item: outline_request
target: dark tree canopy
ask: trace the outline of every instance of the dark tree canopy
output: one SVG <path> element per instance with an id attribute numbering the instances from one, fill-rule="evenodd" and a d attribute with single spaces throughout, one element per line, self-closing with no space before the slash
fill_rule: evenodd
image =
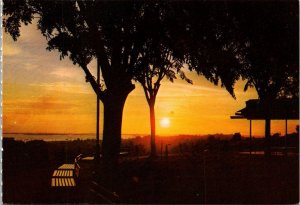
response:
<path id="1" fill-rule="evenodd" d="M 4 5 L 4 24 L 7 32 L 9 32 L 15 40 L 20 34 L 19 28 L 22 22 L 27 23 L 31 23 L 33 18 L 37 17 L 38 28 L 48 41 L 48 50 L 57 50 L 61 53 L 61 58 L 68 56 L 74 64 L 78 64 L 86 74 L 86 79 L 91 85 L 99 98 L 104 104 L 103 155 L 108 158 L 117 158 L 120 148 L 122 117 L 123 107 L 128 94 L 135 88 L 132 82 L 135 66 L 139 62 L 140 54 L 143 50 L 143 45 L 147 37 L 145 29 L 150 22 L 148 16 L 147 7 L 154 5 L 143 2 L 121 1 L 22 1 L 6 1 Z M 98 85 L 95 79 L 90 72 L 89 65 L 92 59 L 96 59 L 100 66 L 104 81 L 104 85 Z"/>
<path id="2" fill-rule="evenodd" d="M 259 2 L 252 1 L 244 3 L 236 2 L 230 5 L 229 9 L 232 16 L 238 20 L 237 25 L 240 37 L 241 46 L 244 47 L 243 54 L 245 61 L 240 72 L 241 76 L 247 81 L 244 90 L 247 90 L 249 86 L 255 88 L 258 94 L 261 103 L 264 108 L 265 122 L 265 154 L 270 156 L 270 139 L 271 121 L 270 117 L 271 113 L 270 108 L 273 102 L 278 98 L 299 98 L 299 9 L 299 5 L 297 1 L 267 1 Z"/>
<path id="3" fill-rule="evenodd" d="M 150 110 L 151 134 L 151 154 L 155 156 L 155 114 L 154 107 L 161 80 L 166 76 L 172 83 L 177 74 L 189 83 L 193 83 L 186 76 L 182 69 L 184 65 L 188 65 L 191 70 L 194 69 L 200 74 L 204 76 L 216 85 L 221 81 L 221 86 L 225 86 L 232 96 L 234 97 L 233 85 L 239 76 L 240 58 L 236 56 L 238 52 L 236 44 L 238 41 L 234 41 L 224 34 L 226 29 L 229 29 L 229 25 L 223 25 L 224 9 L 223 4 L 218 3 L 194 2 L 173 2 L 168 4 L 164 3 L 158 4 L 154 7 L 148 8 L 147 12 L 150 14 L 149 24 L 146 29 L 148 34 L 151 34 L 149 40 L 144 43 L 143 50 L 140 56 L 140 61 L 137 67 L 134 79 L 140 82 L 143 87 Z M 153 16 L 158 16 L 157 22 Z M 228 16 L 225 21 L 229 22 Z M 157 26 L 159 30 L 154 29 Z"/>
<path id="4" fill-rule="evenodd" d="M 195 68 L 199 74 L 202 74 L 217 85 L 219 77 L 229 92 L 233 95 L 233 85 L 236 80 L 236 70 L 232 70 L 232 65 L 228 66 L 223 60 L 230 62 L 227 58 L 227 48 L 219 51 L 224 45 L 232 48 L 231 44 L 223 43 L 223 36 L 218 35 L 222 32 L 221 22 L 217 23 L 223 16 L 217 16 L 222 10 L 222 4 L 202 2 L 170 2 L 126 1 L 14 1 L 6 0 L 4 6 L 4 24 L 6 31 L 10 33 L 15 40 L 20 34 L 19 28 L 22 22 L 28 25 L 36 16 L 39 29 L 48 41 L 48 50 L 58 50 L 63 58 L 68 56 L 74 64 L 78 64 L 85 73 L 86 79 L 91 85 L 99 98 L 104 104 L 104 133 L 103 148 L 104 156 L 118 156 L 121 136 L 122 113 L 124 104 L 128 94 L 134 89 L 131 79 L 137 79 L 142 82 L 147 82 L 141 76 L 157 76 L 159 81 L 154 85 L 148 83 L 148 87 L 151 91 L 151 95 L 155 96 L 159 87 L 159 82 L 163 76 L 167 76 L 170 80 L 174 79 L 177 71 L 182 79 L 187 77 L 180 70 L 183 63 L 187 63 L 191 69 Z M 100 65 L 105 85 L 99 85 L 90 72 L 88 64 L 95 58 Z"/>
<path id="5" fill-rule="evenodd" d="M 10 33 L 15 41 L 20 35 L 20 27 L 22 23 L 29 24 L 36 18 L 39 29 L 48 41 L 47 50 L 58 50 L 63 58 L 68 56 L 74 64 L 79 65 L 84 72 L 87 80 L 104 105 L 103 155 L 109 158 L 117 158 L 120 149 L 122 118 L 122 112 L 127 96 L 134 88 L 133 80 L 139 80 L 154 97 L 157 93 L 160 80 L 165 76 L 172 80 L 179 74 L 181 78 L 188 80 L 181 70 L 183 64 L 187 64 L 190 70 L 194 70 L 200 75 L 204 76 L 216 85 L 221 84 L 234 97 L 234 84 L 241 77 L 247 81 L 245 91 L 250 85 L 255 87 L 261 99 L 274 99 L 280 97 L 298 97 L 299 89 L 298 64 L 299 28 L 298 1 L 249 1 L 245 2 L 233 1 L 50 1 L 28 0 L 4 0 L 3 23 L 6 32 Z M 100 66 L 104 82 L 103 86 L 98 84 L 89 69 L 90 63 L 94 58 Z M 154 79 L 159 80 L 155 83 L 148 81 Z"/>
<path id="6" fill-rule="evenodd" d="M 298 85 L 299 81 L 299 62 L 299 10 L 298 1 L 268 1 L 266 2 L 248 2 L 244 4 L 240 3 L 236 3 L 231 5 L 230 9 L 232 13 L 238 20 L 238 26 L 243 44 L 245 48 L 244 53 L 246 61 L 241 74 L 247 81 L 245 88 L 246 91 L 249 86 L 254 86 L 261 100 L 271 100 L 284 97 L 298 97 L 299 93 Z"/>
<path id="7" fill-rule="evenodd" d="M 149 24 L 146 29 L 151 29 L 146 33 L 150 36 L 143 44 L 143 50 L 139 57 L 139 61 L 134 70 L 135 71 L 134 78 L 137 81 L 142 85 L 150 111 L 151 142 L 151 157 L 156 157 L 156 150 L 155 135 L 156 131 L 155 110 L 155 104 L 157 95 L 162 81 L 165 77 L 173 82 L 177 74 L 183 79 L 192 84 L 192 81 L 187 78 L 182 70 L 185 60 L 184 56 L 177 57 L 173 54 L 174 51 L 171 45 L 168 45 L 171 39 L 169 34 L 166 20 L 167 20 L 168 13 L 173 7 L 158 4 L 153 7 L 148 8 L 144 11 L 149 15 Z M 157 16 L 158 18 L 153 18 L 153 16 Z M 157 30 L 152 28 L 160 28 Z"/>
<path id="8" fill-rule="evenodd" d="M 228 9 L 227 2 L 217 1 L 208 2 L 208 1 L 188 1 L 173 4 L 179 12 L 180 10 L 180 15 L 174 15 L 178 25 L 174 27 L 170 22 L 170 35 L 172 35 L 172 47 L 175 47 L 174 55 L 179 58 L 183 57 L 190 70 L 195 70 L 199 75 L 203 75 L 207 79 L 216 85 L 220 84 L 223 87 L 234 97 L 234 84 L 239 78 L 240 73 L 239 72 L 243 61 L 243 57 L 240 53 L 242 48 L 239 46 L 239 42 L 235 31 L 237 27 L 231 16 Z"/>

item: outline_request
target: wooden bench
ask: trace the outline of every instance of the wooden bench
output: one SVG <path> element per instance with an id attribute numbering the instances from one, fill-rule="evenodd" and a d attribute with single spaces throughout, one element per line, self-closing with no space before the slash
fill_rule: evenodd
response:
<path id="1" fill-rule="evenodd" d="M 77 180 L 79 176 L 79 173 L 80 167 L 78 163 L 79 161 L 82 157 L 82 155 L 78 155 L 75 159 L 74 164 L 64 164 L 59 167 L 53 172 L 51 180 L 51 187 L 76 187 Z"/>

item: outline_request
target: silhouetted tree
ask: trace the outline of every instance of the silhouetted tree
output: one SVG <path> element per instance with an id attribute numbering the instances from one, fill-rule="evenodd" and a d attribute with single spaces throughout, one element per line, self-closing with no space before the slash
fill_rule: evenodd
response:
<path id="1" fill-rule="evenodd" d="M 187 78 L 182 70 L 183 65 L 186 64 L 190 70 L 196 70 L 198 74 L 204 76 L 217 86 L 221 80 L 221 86 L 226 88 L 233 97 L 235 97 L 233 89 L 234 83 L 239 79 L 241 64 L 243 60 L 237 39 L 234 34 L 235 27 L 231 20 L 231 16 L 226 15 L 226 3 L 218 2 L 173 2 L 170 4 L 162 3 L 150 8 L 144 12 L 150 17 L 148 26 L 146 30 L 148 34 L 151 33 L 151 40 L 144 43 L 143 50 L 140 57 L 140 68 L 136 69 L 137 73 L 135 78 L 140 82 L 144 90 L 150 110 L 151 136 L 151 154 L 153 157 L 156 153 L 155 142 L 155 114 L 154 107 L 161 80 L 166 76 L 169 80 L 173 81 L 176 77 L 176 72 L 183 79 L 189 83 L 193 82 Z M 152 18 L 155 16 L 159 18 Z"/>
<path id="2" fill-rule="evenodd" d="M 247 80 L 245 87 L 245 91 L 250 87 L 254 87 L 265 110 L 265 133 L 267 149 L 269 149 L 270 127 L 270 114 L 269 108 L 274 100 L 278 98 L 299 98 L 299 75 L 298 71 L 299 67 L 298 61 L 299 57 L 298 49 L 299 45 L 299 21 L 298 17 L 299 11 L 298 2 L 294 1 L 273 1 L 271 2 L 256 2 L 238 3 L 232 4 L 230 9 L 232 13 L 238 20 L 238 28 L 244 41 L 245 53 L 245 61 L 242 73 L 243 78 Z"/>
<path id="3" fill-rule="evenodd" d="M 157 45 L 153 47 L 151 46 L 145 46 L 145 53 L 142 53 L 142 56 L 148 55 L 152 55 L 152 59 L 145 58 L 145 61 L 141 62 L 141 72 L 135 77 L 140 84 L 142 85 L 150 111 L 150 116 L 151 138 L 151 156 L 154 157 L 156 156 L 155 133 L 156 128 L 155 123 L 155 107 L 156 97 L 160 87 L 160 83 L 163 78 L 166 77 L 172 81 L 176 78 L 176 72 L 174 71 L 175 67 L 175 62 L 172 61 L 171 52 L 166 48 L 161 45 Z M 177 64 L 178 68 L 176 69 L 181 69 L 182 65 Z M 157 59 L 157 54 L 161 55 Z"/>
<path id="4" fill-rule="evenodd" d="M 240 133 L 234 133 L 233 137 L 232 135 L 231 141 L 237 142 L 235 141 L 241 141 L 242 137 Z"/>
<path id="5" fill-rule="evenodd" d="M 139 62 L 137 65 L 135 76 L 134 78 L 142 85 L 150 111 L 151 142 L 151 156 L 156 157 L 155 131 L 155 107 L 156 97 L 160 87 L 160 83 L 165 77 L 172 82 L 176 79 L 176 74 L 189 83 L 193 82 L 187 78 L 184 73 L 181 69 L 183 68 L 184 58 L 178 58 L 174 57 L 173 52 L 169 45 L 166 44 L 168 41 L 166 33 L 168 32 L 164 21 L 158 21 L 168 15 L 166 12 L 173 8 L 164 4 L 158 4 L 153 7 L 145 9 L 145 16 L 149 17 L 149 21 L 147 33 L 150 37 L 143 45 L 143 50 L 139 58 Z M 153 18 L 154 16 L 159 18 Z M 155 27 L 157 29 L 152 29 Z"/>
<path id="6" fill-rule="evenodd" d="M 27 24 L 32 22 L 33 18 L 38 17 L 38 27 L 41 31 L 48 41 L 48 50 L 52 50 L 57 49 L 60 53 L 62 58 L 69 56 L 73 63 L 79 65 L 85 73 L 86 77 L 86 81 L 90 83 L 95 92 L 104 105 L 103 155 L 105 159 L 109 159 L 109 161 L 116 161 L 120 150 L 122 114 L 125 101 L 128 95 L 135 87 L 131 82 L 134 73 L 133 69 L 139 58 L 145 38 L 144 27 L 144 8 L 150 5 L 143 2 L 128 2 L 116 1 L 112 2 L 100 1 L 54 1 L 50 2 L 46 1 L 10 1 L 8 0 L 4 2 L 4 7 L 3 11 L 5 15 L 4 22 L 5 31 L 10 33 L 15 41 L 20 35 L 20 30 L 21 22 Z M 104 82 L 101 86 L 96 82 L 89 69 L 89 64 L 94 57 L 101 67 Z"/>
<path id="7" fill-rule="evenodd" d="M 5 31 L 10 33 L 15 41 L 20 35 L 20 29 L 21 23 L 30 24 L 36 16 L 38 27 L 48 42 L 48 50 L 59 50 L 62 59 L 67 56 L 76 64 L 82 68 L 86 76 L 86 81 L 90 83 L 95 93 L 104 104 L 103 157 L 109 161 L 116 162 L 120 150 L 122 115 L 125 100 L 134 87 L 131 81 L 135 79 L 142 83 L 151 112 L 151 105 L 154 114 L 155 97 L 158 91 L 161 79 L 166 76 L 173 80 L 177 71 L 185 78 L 184 74 L 178 69 L 185 63 L 199 74 L 204 76 L 216 85 L 220 82 L 234 98 L 234 85 L 242 73 L 243 77 L 248 80 L 246 87 L 253 86 L 257 89 L 260 99 L 266 102 L 277 97 L 286 96 L 298 96 L 298 86 L 294 83 L 298 82 L 298 53 L 294 46 L 298 47 L 298 5 L 280 2 L 275 4 L 267 3 L 247 2 L 246 6 L 238 2 L 218 2 L 196 1 L 175 2 L 117 1 L 51 1 L 23 0 L 19 1 L 5 0 L 3 10 L 4 16 L 3 20 Z M 101 67 L 104 85 L 99 85 L 89 70 L 90 63 L 94 58 Z M 153 117 L 151 121 L 155 122 Z"/>
<path id="8" fill-rule="evenodd" d="M 233 96 L 232 85 L 236 78 L 235 70 L 218 70 L 208 57 L 221 47 L 217 45 L 220 38 L 215 31 L 216 27 L 211 28 L 215 20 L 208 20 L 213 15 L 217 15 L 221 5 L 211 13 L 206 11 L 212 6 L 207 4 L 181 3 L 175 2 L 171 4 L 154 2 L 139 2 L 67 1 L 12 1 L 6 0 L 3 11 L 5 15 L 4 22 L 5 31 L 10 33 L 15 41 L 20 35 L 21 22 L 27 24 L 32 22 L 33 18 L 38 17 L 37 23 L 39 28 L 48 41 L 48 50 L 58 49 L 62 58 L 69 56 L 73 63 L 79 65 L 83 70 L 86 76 L 86 81 L 90 83 L 93 89 L 103 103 L 104 107 L 103 154 L 104 158 L 116 161 L 120 150 L 122 115 L 125 100 L 134 87 L 131 81 L 134 77 L 144 84 L 145 95 L 149 98 L 150 113 L 154 114 L 155 97 L 157 93 L 161 79 L 166 75 L 172 81 L 175 77 L 174 69 L 180 72 L 181 77 L 185 78 L 184 73 L 179 70 L 184 58 L 191 68 L 194 68 L 217 85 L 220 75 L 223 83 Z M 103 76 L 104 84 L 99 86 L 89 69 L 89 63 L 95 58 L 100 65 Z M 201 30 L 205 42 L 214 46 L 202 46 L 203 42 L 198 40 L 198 34 Z M 228 45 L 220 53 L 228 53 Z M 149 83 L 154 77 L 158 77 L 154 84 Z M 222 60 L 229 62 L 227 56 L 223 56 Z M 221 59 L 221 55 L 213 55 L 218 57 L 213 60 Z M 198 18 L 202 19 L 201 24 L 197 23 Z M 154 10 L 161 5 L 162 10 Z M 180 19 L 179 14 L 183 14 L 184 18 Z M 157 12 L 153 15 L 147 11 Z M 164 24 L 157 26 L 162 20 Z M 211 51 L 208 56 L 205 51 Z M 190 24 L 192 32 L 188 28 Z M 205 39 L 206 34 L 209 39 Z M 138 68 L 138 73 L 134 70 Z"/>
<path id="9" fill-rule="evenodd" d="M 223 2 L 219 1 L 215 2 L 205 2 L 189 1 L 177 6 L 181 8 L 182 14 L 176 16 L 179 26 L 170 28 L 170 35 L 174 35 L 172 44 L 174 45 L 175 49 L 174 55 L 181 59 L 183 55 L 190 70 L 195 70 L 198 74 L 203 76 L 215 85 L 220 85 L 225 88 L 235 99 L 234 88 L 234 84 L 239 78 L 242 65 L 244 59 L 242 53 L 243 49 L 239 44 L 239 35 L 235 35 L 236 27 L 235 21 L 229 13 L 227 4 L 231 2 Z M 201 7 L 201 11 L 200 13 L 199 7 Z"/>

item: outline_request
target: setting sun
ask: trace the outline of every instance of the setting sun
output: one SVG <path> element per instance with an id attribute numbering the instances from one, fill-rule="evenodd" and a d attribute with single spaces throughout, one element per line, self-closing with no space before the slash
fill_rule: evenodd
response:
<path id="1" fill-rule="evenodd" d="M 166 117 L 164 118 L 162 118 L 160 122 L 160 125 L 165 128 L 169 127 L 170 125 L 170 119 Z"/>

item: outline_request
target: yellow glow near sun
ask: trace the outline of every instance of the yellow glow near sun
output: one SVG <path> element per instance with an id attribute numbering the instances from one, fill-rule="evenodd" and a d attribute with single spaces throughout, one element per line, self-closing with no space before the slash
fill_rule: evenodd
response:
<path id="1" fill-rule="evenodd" d="M 162 118 L 160 121 L 160 125 L 165 128 L 169 127 L 170 125 L 170 119 L 166 117 Z"/>

